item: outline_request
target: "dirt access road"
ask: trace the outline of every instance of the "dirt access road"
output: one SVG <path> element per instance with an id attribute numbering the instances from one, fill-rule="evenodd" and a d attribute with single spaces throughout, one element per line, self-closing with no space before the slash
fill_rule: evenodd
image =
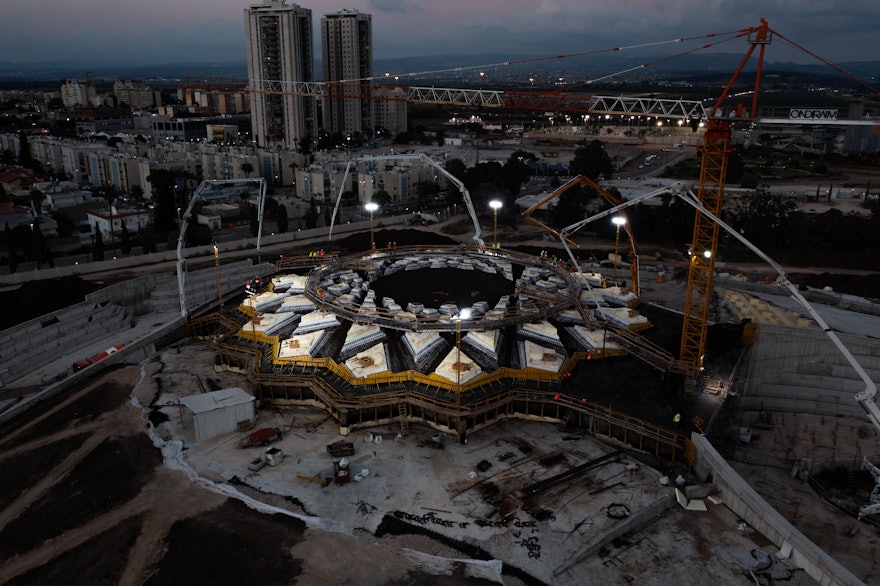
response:
<path id="1" fill-rule="evenodd" d="M 191 482 L 185 474 L 164 467 L 160 452 L 148 437 L 141 409 L 128 398 L 142 376 L 136 365 L 105 372 L 82 388 L 69 390 L 64 398 L 45 402 L 0 428 L 0 463 L 4 471 L 0 492 L 0 583 L 8 585 L 55 584 L 179 584 L 184 583 L 243 584 L 327 584 L 336 583 L 416 585 L 486 584 L 490 582 L 458 575 L 436 576 L 415 570 L 392 540 L 383 540 L 380 551 L 374 540 L 307 529 L 303 522 L 290 516 L 263 514 Z M 149 375 L 134 394 L 141 403 L 149 404 L 156 392 Z M 344 567 L 337 555 L 345 550 Z M 151 370 L 161 370 L 161 364 L 153 364 Z"/>

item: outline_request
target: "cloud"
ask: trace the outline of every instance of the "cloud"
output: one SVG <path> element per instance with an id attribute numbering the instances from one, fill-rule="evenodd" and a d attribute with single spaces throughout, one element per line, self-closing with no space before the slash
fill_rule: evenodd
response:
<path id="1" fill-rule="evenodd" d="M 873 31 L 880 19 L 880 3 L 876 0 L 826 0 L 822 2 L 794 2 L 790 0 L 593 0 L 505 0 L 497 2 L 466 0 L 352 0 L 342 4 L 372 15 L 375 58 L 462 54 L 559 55 L 645 45 L 650 57 L 683 52 L 697 45 L 717 42 L 719 38 L 705 35 L 736 31 L 759 24 L 761 16 L 788 39 L 833 62 L 874 59 L 878 49 L 878 35 Z M 187 0 L 183 11 L 179 0 L 89 0 L 87 11 L 77 2 L 50 0 L 3 0 L 3 17 L 0 21 L 0 59 L 21 63 L 55 59 L 134 59 L 141 61 L 244 60 L 244 9 L 263 0 Z M 812 61 L 777 37 L 767 51 L 767 59 Z M 312 10 L 316 34 L 321 15 L 339 11 L 339 0 L 296 0 L 301 5 Z M 748 46 L 744 38 L 720 44 L 717 50 L 744 54 Z M 695 38 L 689 47 L 670 43 L 677 38 Z M 319 40 L 314 50 L 320 53 Z"/>
<path id="2" fill-rule="evenodd" d="M 371 10 L 382 13 L 391 14 L 421 14 L 425 12 L 422 7 L 407 0 L 367 0 Z"/>

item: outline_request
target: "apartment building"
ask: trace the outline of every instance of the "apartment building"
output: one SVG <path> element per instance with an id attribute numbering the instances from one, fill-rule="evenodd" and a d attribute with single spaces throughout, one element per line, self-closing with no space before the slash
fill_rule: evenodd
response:
<path id="1" fill-rule="evenodd" d="M 76 80 L 65 80 L 61 86 L 61 98 L 65 107 L 70 108 L 74 108 L 78 106 L 96 106 L 100 104 L 100 100 L 96 89 L 90 80 L 83 82 Z"/>
<path id="2" fill-rule="evenodd" d="M 129 105 L 131 109 L 148 109 L 158 104 L 161 104 L 160 91 L 155 91 L 143 82 L 138 80 L 133 80 L 117 79 L 113 85 L 113 93 L 119 103 L 123 103 Z"/>
<path id="3" fill-rule="evenodd" d="M 372 16 L 353 9 L 346 9 L 333 14 L 326 15 L 321 19 L 323 80 L 327 85 L 327 96 L 322 103 L 322 118 L 323 128 L 332 133 L 338 132 L 344 135 L 359 132 L 370 138 L 375 128 L 370 89 L 373 75 L 372 44 Z"/>
<path id="4" fill-rule="evenodd" d="M 307 136 L 315 137 L 317 133 L 315 98 L 294 93 L 296 83 L 314 81 L 312 12 L 286 0 L 265 0 L 261 4 L 245 9 L 246 43 L 248 74 L 253 90 L 251 110 L 253 140 L 257 146 L 280 146 L 295 149 L 299 141 Z M 276 91 L 265 91 L 270 86 Z"/>

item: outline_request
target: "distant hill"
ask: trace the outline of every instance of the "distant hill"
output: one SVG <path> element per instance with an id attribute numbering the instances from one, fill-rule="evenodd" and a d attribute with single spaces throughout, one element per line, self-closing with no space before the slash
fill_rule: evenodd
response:
<path id="1" fill-rule="evenodd" d="M 388 74 L 398 76 L 398 83 L 405 85 L 419 85 L 437 81 L 461 80 L 472 84 L 479 83 L 478 70 L 485 72 L 487 84 L 496 85 L 502 80 L 527 82 L 531 78 L 555 80 L 561 77 L 576 83 L 620 73 L 611 79 L 621 82 L 666 78 L 729 78 L 743 57 L 737 53 L 707 53 L 686 55 L 667 60 L 662 56 L 632 51 L 625 53 L 607 53 L 558 59 L 532 55 L 502 55 L 498 54 L 421 56 L 374 60 L 374 69 L 377 75 Z M 53 85 L 66 78 L 85 79 L 87 71 L 90 78 L 97 81 L 111 81 L 121 78 L 133 78 L 173 84 L 180 80 L 193 77 L 247 78 L 245 61 L 159 64 L 147 66 L 130 66 L 106 63 L 50 62 L 23 64 L 0 61 L 0 81 L 5 88 L 17 84 L 27 86 L 40 82 L 48 82 Z M 766 75 L 813 76 L 847 79 L 827 65 L 778 62 L 765 62 L 764 71 Z M 880 74 L 880 60 L 836 64 L 859 79 L 876 79 Z M 745 71 L 754 71 L 756 63 L 753 59 L 746 67 Z M 319 61 L 314 69 L 320 75 L 322 69 Z"/>

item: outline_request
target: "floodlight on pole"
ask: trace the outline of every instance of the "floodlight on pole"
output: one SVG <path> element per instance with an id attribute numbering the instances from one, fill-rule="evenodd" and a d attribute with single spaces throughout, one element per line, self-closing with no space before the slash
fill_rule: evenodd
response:
<path id="1" fill-rule="evenodd" d="M 612 223 L 616 226 L 615 247 L 615 251 L 613 269 L 613 278 L 616 286 L 617 282 L 617 271 L 619 256 L 618 257 L 619 245 L 619 235 L 621 227 L 626 224 L 626 218 L 622 216 L 614 216 L 612 219 Z"/>
<path id="2" fill-rule="evenodd" d="M 370 230 L 371 250 L 375 250 L 376 248 L 374 236 L 374 212 L 380 207 L 376 203 L 371 201 L 364 205 L 365 210 L 369 211 L 370 215 Z"/>
<path id="3" fill-rule="evenodd" d="M 493 210 L 493 248 L 498 247 L 497 230 L 497 223 L 498 211 L 504 204 L 499 200 L 490 200 L 489 205 Z"/>

